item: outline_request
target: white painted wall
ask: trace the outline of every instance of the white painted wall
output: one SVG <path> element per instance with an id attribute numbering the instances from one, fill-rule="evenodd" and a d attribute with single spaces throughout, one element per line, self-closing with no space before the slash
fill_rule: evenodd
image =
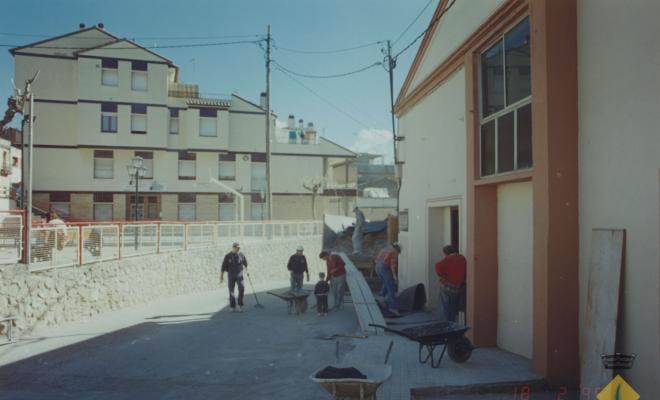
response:
<path id="1" fill-rule="evenodd" d="M 478 6 L 475 6 L 474 0 L 456 0 L 456 2 L 452 7 L 440 20 L 434 34 L 423 61 L 420 66 L 416 74 L 408 91 L 408 94 L 418 85 L 480 26 L 484 20 L 502 4 L 505 0 L 480 0 Z"/>
<path id="2" fill-rule="evenodd" d="M 498 231 L 498 322 L 497 345 L 501 348 L 528 358 L 532 358 L 533 316 L 533 193 L 531 182 L 523 182 L 500 185 L 498 187 L 497 227 Z"/>
<path id="3" fill-rule="evenodd" d="M 657 116 L 660 109 L 660 25 L 656 22 L 660 11 L 660 2 L 649 0 L 622 2 L 611 0 L 578 0 L 579 147 L 580 277 L 580 321 L 584 321 L 590 248 L 590 233 L 593 228 L 625 228 L 627 233 L 621 317 L 621 352 L 638 354 L 634 368 L 621 374 L 644 398 L 656 398 L 660 392 L 660 338 L 659 251 L 660 245 L 659 210 L 660 134 L 658 130 Z"/>
<path id="4" fill-rule="evenodd" d="M 460 203 L 464 198 L 466 189 L 465 94 L 465 79 L 464 70 L 460 69 L 443 84 L 399 119 L 399 134 L 405 137 L 406 162 L 403 168 L 403 179 L 400 202 L 400 209 L 409 209 L 409 231 L 400 233 L 399 238 L 403 248 L 400 258 L 399 278 L 403 288 L 422 282 L 427 286 L 437 284 L 429 280 L 428 266 L 430 261 L 427 242 L 428 226 L 428 207 L 432 205 L 452 205 Z M 460 206 L 461 247 L 465 245 L 465 206 Z"/>

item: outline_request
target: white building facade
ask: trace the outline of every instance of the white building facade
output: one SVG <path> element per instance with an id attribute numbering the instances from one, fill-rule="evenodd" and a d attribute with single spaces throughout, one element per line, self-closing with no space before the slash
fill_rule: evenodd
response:
<path id="1" fill-rule="evenodd" d="M 245 219 L 268 219 L 266 199 L 266 108 L 236 95 L 226 99 L 211 99 L 200 97 L 197 85 L 185 84 L 178 81 L 179 69 L 173 62 L 128 40 L 119 38 L 97 26 L 10 50 L 15 59 L 15 80 L 19 85 L 39 70 L 39 76 L 33 85 L 38 121 L 35 125 L 34 206 L 57 211 L 72 220 L 132 220 L 137 216 L 141 220 L 232 220 L 240 217 L 240 198 L 243 199 Z M 273 133 L 271 143 L 272 219 L 311 219 L 312 194 L 303 187 L 304 180 L 314 176 L 323 176 L 330 160 L 336 157 L 353 158 L 354 153 L 324 138 L 298 143 L 279 143 Z M 135 182 L 128 176 L 127 167 L 135 156 L 141 157 L 147 170 L 139 183 L 137 200 L 135 196 Z M 330 195 L 321 191 L 317 205 L 320 212 L 336 198 L 354 195 L 354 189 Z M 274 134 L 276 116 L 271 113 L 270 122 Z"/>
<path id="2" fill-rule="evenodd" d="M 617 228 L 626 230 L 617 351 L 638 354 L 633 368 L 620 373 L 645 398 L 657 398 L 660 366 L 660 138 L 653 117 L 660 108 L 658 25 L 659 3 L 650 1 L 620 2 L 608 0 L 456 0 L 441 0 L 434 16 L 440 19 L 426 34 L 397 100 L 399 134 L 406 139 L 398 142 L 397 155 L 403 170 L 399 240 L 405 249 L 400 256 L 400 281 L 403 288 L 421 282 L 429 286 L 431 305 L 436 306 L 437 280 L 433 268 L 446 244 L 455 244 L 468 259 L 467 305 L 466 316 L 473 341 L 479 346 L 497 346 L 527 358 L 552 386 L 577 387 L 580 382 L 580 357 L 585 341 L 595 340 L 585 334 L 592 229 Z M 584 388 L 583 395 L 594 399 L 598 388 Z M 454 5 L 440 17 L 449 4 Z"/>

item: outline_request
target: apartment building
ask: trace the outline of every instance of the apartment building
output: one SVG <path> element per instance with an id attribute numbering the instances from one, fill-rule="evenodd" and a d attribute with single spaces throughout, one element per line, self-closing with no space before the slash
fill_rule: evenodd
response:
<path id="1" fill-rule="evenodd" d="M 257 220 L 269 217 L 266 192 L 266 114 L 263 95 L 256 103 L 234 94 L 229 98 L 204 98 L 195 84 L 186 84 L 179 81 L 179 68 L 170 60 L 129 40 L 120 38 L 108 32 L 101 24 L 10 50 L 15 60 L 15 83 L 20 84 L 40 71 L 34 84 L 36 121 L 34 129 L 34 203 L 37 207 L 55 210 L 68 218 L 78 220 L 154 220 L 230 220 L 241 218 Z M 324 138 L 318 138 L 310 133 L 310 140 L 300 141 L 280 140 L 273 134 L 271 142 L 272 219 L 311 219 L 312 193 L 304 188 L 303 183 L 316 177 L 324 176 L 331 159 L 356 157 L 354 153 Z M 321 212 L 335 200 L 355 196 L 355 187 L 331 195 L 320 191 L 316 206 Z M 127 168 L 137 156 L 141 158 L 144 169 L 137 181 L 129 175 Z M 276 131 L 276 115 L 268 115 L 272 133 Z"/>
<path id="2" fill-rule="evenodd" d="M 423 281 L 430 288 L 432 300 L 438 297 L 434 264 L 442 257 L 441 248 L 454 243 L 468 258 L 466 319 L 477 346 L 496 346 L 527 358 L 551 385 L 573 387 L 579 383 L 585 343 L 599 343 L 597 335 L 589 336 L 590 255 L 593 229 L 619 228 L 626 232 L 616 351 L 637 355 L 633 369 L 619 371 L 643 398 L 657 397 L 660 390 L 657 379 L 660 368 L 660 235 L 659 210 L 660 137 L 654 117 L 659 107 L 657 20 L 660 3 L 648 1 L 622 2 L 610 0 L 440 0 L 433 19 L 439 19 L 426 33 L 395 105 L 399 121 L 398 159 L 403 163 L 400 236 L 404 251 L 400 256 L 400 282 L 403 287 Z M 594 398 L 599 388 L 586 386 L 586 398 Z"/>

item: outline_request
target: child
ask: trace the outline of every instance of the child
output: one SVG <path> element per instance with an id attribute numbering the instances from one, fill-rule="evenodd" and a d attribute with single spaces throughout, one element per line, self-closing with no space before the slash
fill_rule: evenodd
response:
<path id="1" fill-rule="evenodd" d="M 328 311 L 328 294 L 330 289 L 329 285 L 325 280 L 325 273 L 321 272 L 319 275 L 320 280 L 315 286 L 314 293 L 316 297 L 317 303 L 318 316 L 323 316 L 327 315 Z"/>

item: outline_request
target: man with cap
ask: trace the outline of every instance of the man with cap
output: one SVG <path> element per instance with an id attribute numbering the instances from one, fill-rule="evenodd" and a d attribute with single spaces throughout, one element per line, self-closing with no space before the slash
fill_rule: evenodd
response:
<path id="1" fill-rule="evenodd" d="M 309 273 L 306 258 L 303 254 L 304 249 L 302 245 L 298 245 L 296 249 L 296 253 L 291 256 L 288 262 L 287 267 L 290 272 L 290 280 L 291 284 L 290 291 L 293 292 L 297 292 L 302 289 L 303 281 L 303 275 L 306 274 L 307 281 L 309 282 Z"/>
<path id="2" fill-rule="evenodd" d="M 375 273 L 381 278 L 382 284 L 382 288 L 379 295 L 386 298 L 388 309 L 392 314 L 398 315 L 398 311 L 396 308 L 396 288 L 397 276 L 398 256 L 401 251 L 401 246 L 396 242 L 389 246 L 381 250 L 377 256 L 375 262 Z"/>
<path id="3" fill-rule="evenodd" d="M 355 205 L 353 211 L 356 215 L 356 220 L 355 227 L 352 238 L 353 248 L 353 254 L 360 254 L 362 251 L 363 226 L 365 222 L 365 217 L 363 212 Z"/>
<path id="4" fill-rule="evenodd" d="M 240 251 L 240 245 L 238 242 L 234 242 L 231 251 L 225 255 L 221 268 L 220 283 L 222 284 L 224 280 L 224 273 L 227 272 L 228 276 L 228 285 L 230 300 L 230 306 L 231 312 L 242 312 L 244 294 L 243 271 L 248 265 L 246 258 Z M 235 286 L 238 286 L 238 303 L 236 300 L 234 293 Z"/>

